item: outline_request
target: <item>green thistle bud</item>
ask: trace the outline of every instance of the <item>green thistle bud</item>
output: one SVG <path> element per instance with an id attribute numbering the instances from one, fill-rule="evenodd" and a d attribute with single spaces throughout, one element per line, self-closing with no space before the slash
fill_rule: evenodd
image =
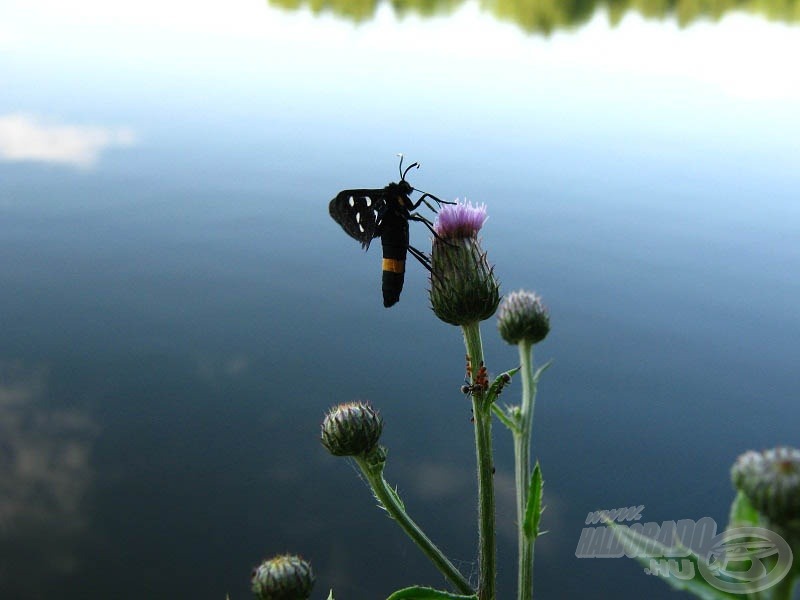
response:
<path id="1" fill-rule="evenodd" d="M 438 237 L 434 239 L 431 257 L 430 301 L 435 314 L 442 320 L 452 325 L 465 325 L 488 319 L 496 310 L 500 299 L 499 286 L 477 237 L 478 232 L 487 218 L 485 206 L 473 206 L 469 203 L 443 206 L 433 227 Z"/>
<path id="2" fill-rule="evenodd" d="M 266 560 L 253 570 L 251 580 L 253 594 L 260 600 L 306 600 L 310 596 L 315 580 L 310 564 L 297 556 L 289 555 L 282 555 Z"/>
<path id="3" fill-rule="evenodd" d="M 732 468 L 731 474 L 734 486 L 745 494 L 754 508 L 773 523 L 787 526 L 800 518 L 800 450 L 787 447 L 779 447 L 761 452 L 749 451 L 741 455 Z"/>
<path id="4" fill-rule="evenodd" d="M 321 430 L 321 440 L 324 446 L 335 456 L 358 456 L 365 455 L 374 449 L 378 442 L 383 429 L 383 420 L 379 413 L 367 403 L 361 402 L 352 402 L 339 405 L 331 409 L 325 417 Z"/>
<path id="5" fill-rule="evenodd" d="M 535 344 L 543 340 L 550 331 L 550 321 L 548 313 L 539 296 L 530 292 L 521 290 L 517 292 L 513 292 L 506 297 L 500 309 L 498 317 L 498 329 L 502 338 L 510 344 L 517 344 L 524 342 Z"/>

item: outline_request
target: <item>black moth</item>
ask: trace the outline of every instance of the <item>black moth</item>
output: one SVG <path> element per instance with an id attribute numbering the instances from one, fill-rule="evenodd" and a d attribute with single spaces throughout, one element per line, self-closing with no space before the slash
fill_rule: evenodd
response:
<path id="1" fill-rule="evenodd" d="M 405 180 L 406 174 L 413 168 L 419 168 L 419 163 L 413 163 L 404 170 L 402 166 L 403 158 L 400 154 L 400 167 L 401 181 L 392 183 L 381 189 L 350 189 L 341 191 L 330 201 L 329 208 L 330 215 L 343 229 L 346 233 L 361 243 L 366 251 L 374 238 L 380 237 L 383 249 L 382 274 L 382 287 L 384 306 L 389 307 L 397 303 L 404 283 L 405 261 L 408 251 L 427 269 L 431 269 L 429 256 L 409 245 L 409 221 L 421 221 L 434 233 L 431 222 L 423 216 L 412 212 L 423 203 L 435 213 L 436 209 L 425 198 L 430 198 L 438 204 L 452 204 L 426 192 L 414 203 L 409 196 L 415 189 Z"/>

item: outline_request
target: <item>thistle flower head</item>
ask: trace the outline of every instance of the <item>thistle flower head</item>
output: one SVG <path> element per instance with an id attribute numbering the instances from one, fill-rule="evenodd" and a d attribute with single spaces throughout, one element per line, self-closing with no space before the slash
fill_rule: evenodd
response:
<path id="1" fill-rule="evenodd" d="M 315 580 L 310 564 L 297 556 L 287 554 L 275 557 L 264 561 L 254 569 L 251 578 L 252 590 L 258 600 L 306 600 L 310 596 Z"/>
<path id="2" fill-rule="evenodd" d="M 521 290 L 510 294 L 503 300 L 498 316 L 498 329 L 502 338 L 510 344 L 518 344 L 524 342 L 535 344 L 543 340 L 550 331 L 550 322 L 548 313 L 539 296 L 534 293 Z"/>
<path id="3" fill-rule="evenodd" d="M 487 218 L 487 214 L 485 204 L 473 206 L 470 201 L 465 203 L 447 204 L 442 207 L 434 224 L 434 230 L 439 237 L 446 239 L 451 239 L 475 237 Z"/>
<path id="4" fill-rule="evenodd" d="M 431 256 L 430 300 L 433 310 L 441 320 L 454 325 L 465 325 L 487 319 L 494 313 L 500 300 L 499 285 L 494 277 L 493 268 L 489 265 L 486 253 L 482 250 L 477 234 L 487 217 L 485 205 L 475 206 L 467 202 L 443 206 L 434 225 L 435 235 Z"/>
<path id="5" fill-rule="evenodd" d="M 378 442 L 382 432 L 383 422 L 382 417 L 370 404 L 363 402 L 351 402 L 338 405 L 330 410 L 325 417 L 321 429 L 321 441 L 331 454 L 338 456 L 358 456 L 365 455 L 374 449 Z"/>
<path id="6" fill-rule="evenodd" d="M 749 451 L 739 456 L 731 471 L 733 485 L 746 495 L 753 507 L 775 524 L 787 525 L 800 519 L 800 450 L 787 447 L 779 447 L 761 452 Z"/>

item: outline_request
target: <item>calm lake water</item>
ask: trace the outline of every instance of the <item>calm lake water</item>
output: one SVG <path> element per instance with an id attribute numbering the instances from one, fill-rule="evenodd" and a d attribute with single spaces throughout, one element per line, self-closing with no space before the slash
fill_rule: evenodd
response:
<path id="1" fill-rule="evenodd" d="M 441 577 L 382 512 L 347 461 L 328 456 L 318 441 L 318 426 L 328 406 L 353 399 L 370 399 L 384 414 L 388 480 L 397 486 L 411 513 L 466 573 L 476 576 L 475 493 L 469 404 L 462 394 L 464 352 L 459 331 L 438 321 L 428 308 L 425 270 L 410 263 L 401 302 L 387 311 L 381 304 L 379 246 L 365 253 L 328 216 L 327 202 L 343 187 L 381 187 L 397 177 L 397 152 L 423 164 L 408 176 L 413 186 L 440 196 L 487 203 L 490 216 L 482 237 L 505 292 L 525 287 L 541 294 L 551 311 L 552 332 L 536 351 L 537 362 L 555 361 L 540 385 L 533 446 L 546 478 L 544 536 L 536 547 L 536 598 L 658 599 L 679 597 L 630 559 L 577 559 L 574 553 L 587 512 L 642 504 L 645 521 L 712 518 L 722 527 L 733 495 L 727 471 L 740 452 L 783 444 L 798 445 L 800 308 L 800 71 L 800 3 L 733 3 L 710 15 L 688 3 L 576 3 L 572 12 L 551 5 L 465 2 L 440 5 L 340 5 L 150 0 L 133 4 L 4 0 L 0 13 L 0 598 L 21 599 L 249 598 L 249 570 L 263 557 L 291 550 L 311 559 L 319 580 L 313 598 L 378 599 L 414 583 L 445 587 Z M 516 573 L 511 437 L 495 426 L 501 599 L 514 598 Z M 516 350 L 501 342 L 492 319 L 483 328 L 488 367 L 495 373 L 516 365 Z M 430 235 L 412 226 L 412 245 L 426 249 Z M 516 403 L 520 386 L 515 382 L 502 399 Z"/>

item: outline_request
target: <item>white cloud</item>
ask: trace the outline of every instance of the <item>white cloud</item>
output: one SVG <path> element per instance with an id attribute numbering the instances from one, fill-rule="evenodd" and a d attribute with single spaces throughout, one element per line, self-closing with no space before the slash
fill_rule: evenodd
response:
<path id="1" fill-rule="evenodd" d="M 83 126 L 49 123 L 36 116 L 19 113 L 13 113 L 0 116 L 0 160 L 9 161 L 33 161 L 63 164 L 81 168 L 89 168 L 94 165 L 103 151 L 115 146 L 122 147 L 133 145 L 137 139 L 130 128 L 112 128 L 96 126 Z"/>

